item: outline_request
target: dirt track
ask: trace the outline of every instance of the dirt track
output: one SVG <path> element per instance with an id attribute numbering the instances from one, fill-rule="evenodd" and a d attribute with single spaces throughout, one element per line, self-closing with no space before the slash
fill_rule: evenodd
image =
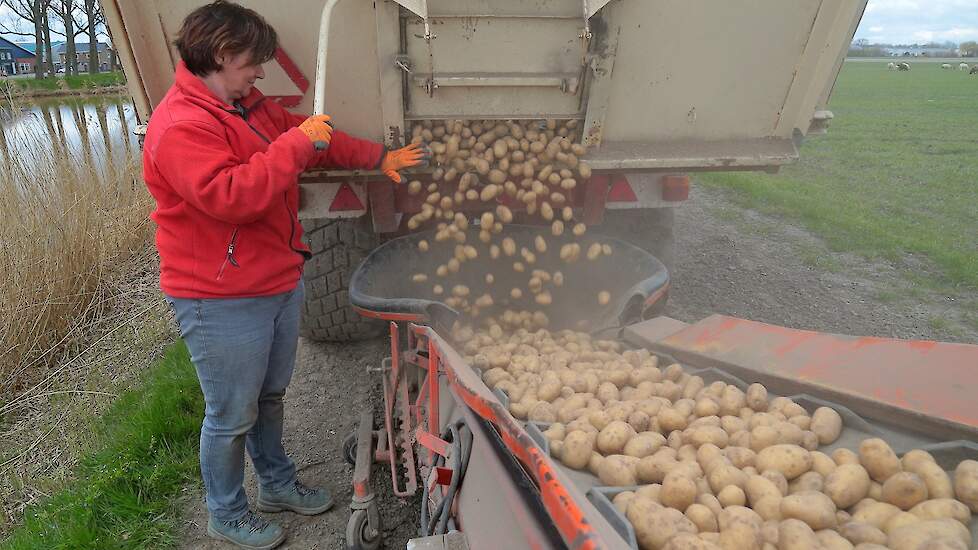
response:
<path id="1" fill-rule="evenodd" d="M 762 215 L 727 205 L 721 194 L 695 189 L 693 199 L 677 213 L 677 250 L 669 315 L 687 321 L 696 321 L 712 313 L 723 313 L 792 327 L 854 334 L 978 342 L 977 330 L 960 322 L 963 305 L 975 296 L 945 296 L 915 288 L 916 298 L 892 298 L 912 290 L 896 267 L 847 255 L 829 253 L 822 242 L 801 229 Z M 290 530 L 290 538 L 282 548 L 305 549 L 343 548 L 348 512 L 351 470 L 339 455 L 343 436 L 352 429 L 357 412 L 380 396 L 375 376 L 367 374 L 367 367 L 378 365 L 387 352 L 385 340 L 338 346 L 301 342 L 296 374 L 287 397 L 287 447 L 293 453 L 305 482 L 330 486 L 338 503 L 332 511 L 319 517 L 306 518 L 287 513 L 273 515 Z M 417 506 L 393 498 L 385 469 L 375 469 L 388 548 L 402 548 L 417 531 Z M 226 544 L 212 542 L 203 535 L 206 517 L 198 487 L 188 491 L 186 507 L 187 523 L 183 548 L 231 548 Z M 254 476 L 248 471 L 248 495 L 255 495 Z M 936 329 L 935 317 L 949 320 Z M 891 296 L 883 304 L 880 296 Z"/>

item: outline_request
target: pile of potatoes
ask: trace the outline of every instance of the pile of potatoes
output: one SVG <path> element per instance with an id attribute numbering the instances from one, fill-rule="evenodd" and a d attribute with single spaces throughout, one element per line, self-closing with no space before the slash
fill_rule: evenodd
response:
<path id="1" fill-rule="evenodd" d="M 506 391 L 514 417 L 550 424 L 545 433 L 552 455 L 570 468 L 591 471 L 605 486 L 638 487 L 618 493 L 612 502 L 633 526 L 641 549 L 858 549 L 931 550 L 971 548 L 970 514 L 978 511 L 978 461 L 961 461 L 952 478 L 926 451 L 914 450 L 899 458 L 883 439 L 863 440 L 856 451 L 840 448 L 829 454 L 816 450 L 837 440 L 843 428 L 841 415 L 827 406 L 810 413 L 787 397 L 769 397 L 765 386 L 753 383 L 746 391 L 725 382 L 706 383 L 701 377 L 686 373 L 679 364 L 663 365 L 645 350 L 623 350 L 619 343 L 568 330 L 549 332 L 546 317 L 525 312 L 507 311 L 487 321 L 484 331 L 461 327 L 453 332 L 469 363 L 481 370 L 486 385 Z"/>
<path id="2" fill-rule="evenodd" d="M 448 260 L 434 267 L 433 273 L 415 273 L 411 279 L 420 285 L 429 285 L 431 296 L 475 319 L 495 305 L 546 307 L 553 302 L 556 289 L 563 285 L 564 272 L 538 269 L 538 262 L 549 253 L 569 265 L 583 258 L 594 261 L 612 254 L 611 246 L 593 243 L 586 248 L 574 241 L 586 233 L 586 224 L 576 221 L 571 199 L 579 184 L 591 178 L 591 168 L 581 158 L 588 150 L 580 141 L 580 120 L 543 120 L 427 120 L 416 124 L 411 131 L 411 142 L 427 144 L 432 151 L 434 168 L 429 184 L 416 179 L 408 184 L 408 194 L 422 196 L 421 211 L 408 218 L 407 228 L 435 227 L 434 239 L 421 241 L 417 249 L 424 254 L 441 246 L 452 252 Z M 523 211 L 531 221 L 545 224 L 531 246 L 519 246 L 502 232 Z M 488 256 L 499 269 L 485 275 L 485 286 L 477 289 L 458 284 L 458 274 L 464 270 L 466 262 Z M 599 306 L 610 303 L 611 293 L 602 290 L 593 298 Z M 561 239 L 560 247 L 548 242 L 548 234 Z"/>

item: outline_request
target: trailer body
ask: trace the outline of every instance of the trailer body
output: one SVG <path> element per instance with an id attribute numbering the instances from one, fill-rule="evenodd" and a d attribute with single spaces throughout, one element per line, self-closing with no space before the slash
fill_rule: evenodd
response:
<path id="1" fill-rule="evenodd" d="M 616 0 L 430 0 L 337 0 L 326 28 L 321 28 L 324 0 L 290 0 L 286 9 L 276 2 L 246 0 L 241 3 L 258 11 L 279 31 L 281 48 L 259 88 L 298 113 L 312 112 L 320 36 L 327 35 L 328 60 L 322 87 L 336 125 L 353 134 L 397 146 L 413 120 L 440 119 L 580 118 L 585 124 L 585 141 L 594 147 L 590 162 L 596 170 L 634 177 L 634 189 L 655 188 L 624 204 L 639 207 L 662 207 L 678 201 L 662 200 L 659 178 L 637 176 L 643 173 L 684 173 L 695 170 L 774 170 L 796 159 L 801 137 L 822 131 L 831 117 L 826 105 L 850 40 L 867 0 L 808 0 L 787 3 L 777 0 L 737 3 Z M 146 121 L 170 85 L 178 56 L 172 44 L 183 18 L 205 0 L 114 0 L 106 3 L 106 12 L 141 120 Z M 303 215 L 307 217 L 362 217 L 372 200 L 367 183 L 378 174 L 364 173 L 310 174 Z M 361 208 L 330 208 L 343 183 L 356 194 Z"/>

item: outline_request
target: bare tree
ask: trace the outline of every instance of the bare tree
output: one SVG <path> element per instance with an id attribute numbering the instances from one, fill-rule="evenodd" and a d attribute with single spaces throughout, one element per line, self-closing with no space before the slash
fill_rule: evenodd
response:
<path id="1" fill-rule="evenodd" d="M 11 35 L 22 36 L 29 36 L 35 38 L 35 78 L 39 79 L 44 77 L 44 65 L 41 61 L 45 43 L 46 13 L 50 0 L 2 0 L 2 4 L 10 8 L 16 19 L 22 20 L 32 24 L 34 29 L 34 33 L 27 33 L 17 30 L 18 26 L 0 22 L 0 32 Z M 52 60 L 49 56 L 48 60 L 49 66 Z"/>
<path id="2" fill-rule="evenodd" d="M 50 2 L 51 9 L 61 21 L 64 29 L 64 36 L 66 40 L 65 49 L 65 74 L 78 74 L 77 65 L 77 54 L 75 41 L 78 36 L 88 31 L 89 23 L 78 21 L 82 10 L 77 0 L 56 0 Z"/>
<path id="3" fill-rule="evenodd" d="M 84 10 L 87 23 L 87 31 L 89 39 L 89 73 L 94 74 L 100 72 L 100 60 L 98 52 L 98 28 L 104 24 L 104 16 L 99 0 L 84 0 Z"/>

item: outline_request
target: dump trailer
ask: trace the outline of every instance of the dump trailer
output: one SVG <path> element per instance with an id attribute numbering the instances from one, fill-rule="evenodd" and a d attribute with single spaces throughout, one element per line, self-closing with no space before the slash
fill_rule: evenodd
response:
<path id="1" fill-rule="evenodd" d="M 421 523 L 408 549 L 489 548 L 658 549 L 677 529 L 696 530 L 677 508 L 662 523 L 659 503 L 632 506 L 629 499 L 661 500 L 664 480 L 636 463 L 664 453 L 695 469 L 709 466 L 707 440 L 678 428 L 694 415 L 726 462 L 727 474 L 762 473 L 760 435 L 740 428 L 754 413 L 784 416 L 768 433 L 811 462 L 806 473 L 786 469 L 783 479 L 798 476 L 809 490 L 833 466 L 876 449 L 890 465 L 901 454 L 909 470 L 927 449 L 929 479 L 948 475 L 962 460 L 978 458 L 977 346 L 813 333 L 717 315 L 689 325 L 660 315 L 669 289 L 673 210 L 688 198 L 690 172 L 777 169 L 795 160 L 804 137 L 824 132 L 832 116 L 826 105 L 866 0 L 759 0 L 748 2 L 637 0 L 292 0 L 288 2 L 241 1 L 264 15 L 279 31 L 280 47 L 260 89 L 298 113 L 328 113 L 342 130 L 397 147 L 442 127 L 511 131 L 571 137 L 587 150 L 578 160 L 588 164 L 560 196 L 570 224 L 595 231 L 553 231 L 541 245 L 536 207 L 504 195 L 452 203 L 465 228 L 469 211 L 483 244 L 442 246 L 450 227 L 423 220 L 428 199 L 457 185 L 438 171 L 452 168 L 446 157 L 407 175 L 412 184 L 397 186 L 378 173 L 333 171 L 303 175 L 301 217 L 315 257 L 306 265 L 305 336 L 320 340 L 343 340 L 385 332 L 391 339 L 390 357 L 371 369 L 383 382 L 383 403 L 361 413 L 359 426 L 344 442 L 343 455 L 355 469 L 346 544 L 351 550 L 380 548 L 384 532 L 371 479 L 377 462 L 389 467 L 393 493 L 404 498 L 420 495 Z M 177 56 L 171 41 L 182 19 L 200 0 L 110 0 L 103 3 L 139 116 L 145 122 L 170 85 Z M 806 518 L 806 525 L 837 525 L 856 517 L 879 524 L 866 538 L 895 546 L 925 537 L 942 549 L 970 545 L 978 533 L 966 504 L 945 502 L 901 515 L 899 521 L 931 520 L 921 532 L 902 531 L 848 502 L 835 515 L 814 517 L 798 504 L 764 512 Z M 468 292 L 492 282 L 493 258 L 515 252 L 553 289 L 545 301 L 531 285 L 539 311 L 517 310 L 518 294 L 476 302 L 489 329 L 468 326 L 475 316 Z M 565 454 L 572 435 L 608 426 L 611 417 L 580 420 L 588 409 L 625 419 L 651 445 L 645 458 L 606 442 L 583 464 Z M 694 475 L 706 509 L 723 529 L 745 518 L 743 489 L 720 490 L 724 477 Z M 895 496 L 874 466 L 864 494 L 886 499 Z M 838 420 L 829 438 L 808 429 L 828 408 Z M 704 526 L 692 548 L 732 547 Z M 428 280 L 455 261 L 450 293 Z M 746 547 L 778 546 L 768 525 Z M 757 409 L 718 412 L 748 394 Z M 674 419 L 695 397 L 705 412 Z M 546 376 L 559 392 L 540 399 Z M 578 409 L 546 410 L 569 401 L 588 405 Z M 505 229 L 485 217 L 488 209 L 507 221 Z M 430 190 L 426 200 L 411 191 L 413 184 Z M 757 402 L 758 383 L 770 394 Z M 593 446 L 597 438 L 573 436 Z"/>
<path id="2" fill-rule="evenodd" d="M 798 158 L 798 147 L 806 135 L 824 132 L 832 116 L 826 106 L 849 43 L 866 4 L 865 0 L 825 0 L 740 2 L 632 0 L 377 0 L 291 0 L 287 3 L 247 0 L 240 2 L 260 12 L 278 31 L 281 45 L 258 88 L 297 113 L 328 112 L 339 129 L 395 147 L 404 144 L 414 123 L 434 119 L 572 119 L 580 121 L 594 176 L 568 197 L 580 220 L 649 250 L 669 267 L 673 254 L 673 212 L 689 195 L 689 172 L 719 170 L 776 170 Z M 307 296 L 303 316 L 303 335 L 316 340 L 345 340 L 378 334 L 384 327 L 355 315 L 349 306 L 348 285 L 352 270 L 378 243 L 406 231 L 406 220 L 421 206 L 378 172 L 307 173 L 303 178 L 300 215 L 314 258 L 305 266 Z M 172 43 L 183 18 L 205 0 L 106 0 L 106 18 L 126 74 L 139 119 L 145 122 L 170 85 L 178 55 Z M 428 182 L 429 171 L 412 176 Z"/>

